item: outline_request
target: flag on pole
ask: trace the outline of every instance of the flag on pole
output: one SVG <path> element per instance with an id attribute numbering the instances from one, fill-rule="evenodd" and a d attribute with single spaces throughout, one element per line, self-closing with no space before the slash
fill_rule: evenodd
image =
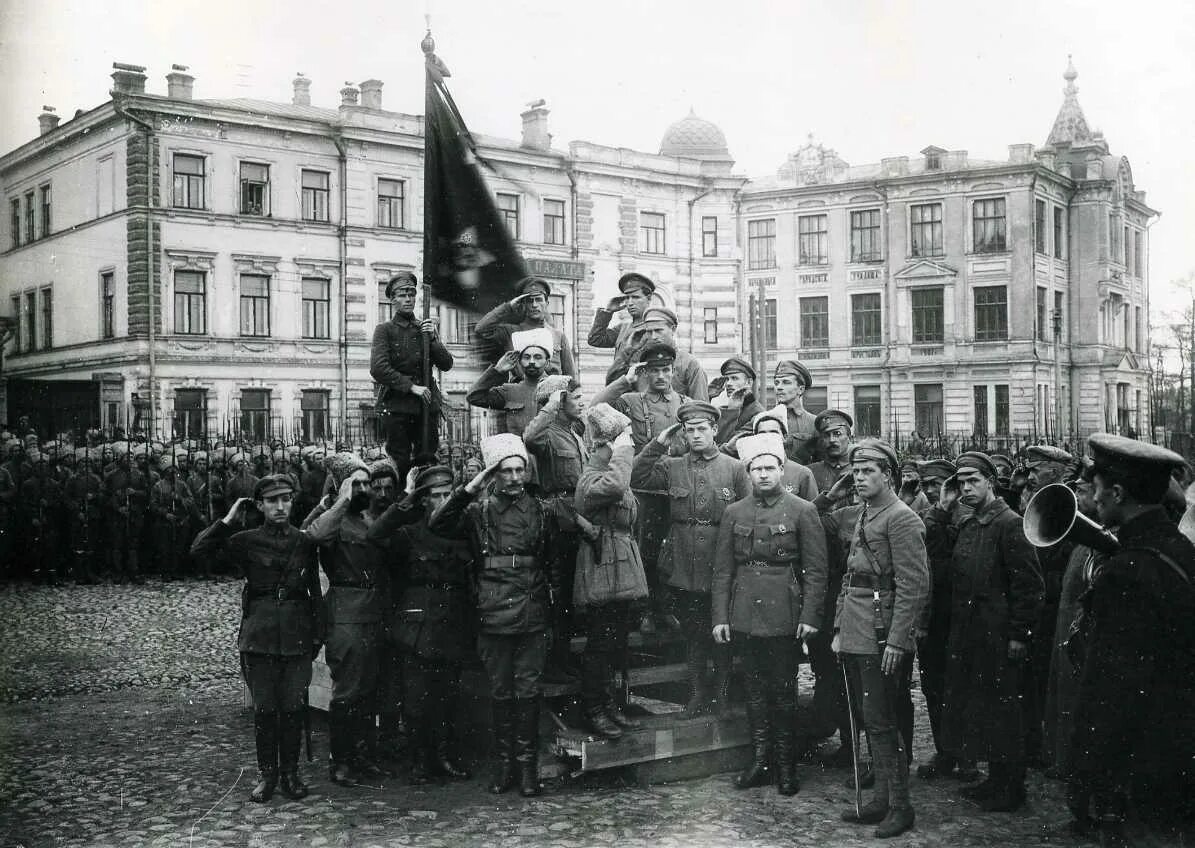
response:
<path id="1" fill-rule="evenodd" d="M 515 284 L 529 273 L 482 177 L 476 145 L 443 81 L 450 73 L 434 52 L 435 45 L 429 31 L 421 45 L 426 57 L 424 224 L 424 281 L 436 299 L 471 312 L 484 313 L 516 296 Z"/>

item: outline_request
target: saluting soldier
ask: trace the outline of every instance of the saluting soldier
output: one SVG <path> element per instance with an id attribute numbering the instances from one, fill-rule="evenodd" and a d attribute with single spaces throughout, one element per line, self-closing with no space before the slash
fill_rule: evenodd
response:
<path id="1" fill-rule="evenodd" d="M 951 620 L 942 721 L 942 747 L 959 758 L 989 763 L 988 779 L 962 790 L 962 794 L 990 812 L 1012 812 L 1024 802 L 1026 716 L 1022 701 L 1023 676 L 1039 614 L 1043 585 L 1034 550 L 1024 535 L 1021 517 L 995 494 L 996 468 L 985 453 L 968 451 L 956 459 L 959 500 L 974 511 L 959 523 L 952 550 L 951 589 Z M 932 520 L 944 521 L 957 501 L 954 492 L 944 490 Z"/>
<path id="2" fill-rule="evenodd" d="M 902 501 L 918 514 L 929 508 L 931 504 L 921 484 L 920 469 L 920 460 L 915 456 L 909 456 L 903 460 L 900 470 L 901 477 L 899 495 Z"/>
<path id="3" fill-rule="evenodd" d="M 190 551 L 197 560 L 226 549 L 230 564 L 247 580 L 242 595 L 242 616 L 238 641 L 242 673 L 253 699 L 255 740 L 260 777 L 249 798 L 259 803 L 271 800 L 276 787 L 293 800 L 305 797 L 309 790 L 297 773 L 306 699 L 312 672 L 312 661 L 320 650 L 324 632 L 324 615 L 313 545 L 288 521 L 295 491 L 287 478 L 267 476 L 256 483 L 253 500 L 238 499 L 225 516 L 198 535 Z M 238 532 L 242 516 L 252 505 L 264 516 L 263 526 Z"/>
<path id="4" fill-rule="evenodd" d="M 1120 550 L 1098 560 L 1091 589 L 1082 597 L 1084 647 L 1072 755 L 1071 809 L 1086 821 L 1093 814 L 1101 826 L 1104 845 L 1127 845 L 1123 822 L 1130 807 L 1151 827 L 1190 826 L 1195 819 L 1195 617 L 1195 548 L 1168 518 L 1162 505 L 1172 468 L 1181 467 L 1182 457 L 1164 448 L 1101 432 L 1088 439 L 1091 464 L 1084 476 L 1094 484 L 1093 496 L 1100 523 L 1116 529 Z M 1091 811 L 1074 801 L 1091 798 Z"/>
<path id="5" fill-rule="evenodd" d="M 504 352 L 497 362 L 486 369 L 470 389 L 465 398 L 470 405 L 497 411 L 499 431 L 515 434 L 521 438 L 527 426 L 538 411 L 536 393 L 540 380 L 547 374 L 552 362 L 555 341 L 547 328 L 513 333 L 510 339 L 515 348 Z M 523 378 L 517 382 L 508 382 L 516 366 L 521 367 Z"/>
<path id="6" fill-rule="evenodd" d="M 720 712 L 729 706 L 730 657 L 726 645 L 714 646 L 710 625 L 714 545 L 725 508 L 750 494 L 750 483 L 742 464 L 720 451 L 714 441 L 718 410 L 706 401 L 688 401 L 677 412 L 678 422 L 657 435 L 635 459 L 631 482 L 634 488 L 668 492 L 670 528 L 660 554 L 659 570 L 673 598 L 673 606 L 687 641 L 687 659 L 693 692 L 684 712 L 685 718 L 706 714 L 716 705 Z M 676 432 L 682 431 L 688 450 L 684 455 L 673 457 L 664 455 Z M 711 686 L 706 667 L 713 653 L 717 688 Z"/>
<path id="7" fill-rule="evenodd" d="M 404 478 L 415 457 L 424 454 L 434 454 L 438 446 L 440 428 L 432 426 L 427 437 L 431 440 L 425 444 L 422 423 L 423 411 L 427 407 L 433 423 L 438 422 L 442 400 L 434 379 L 425 386 L 424 336 L 428 337 L 431 364 L 442 371 L 451 370 L 454 358 L 440 339 L 435 321 L 428 319 L 420 320 L 414 317 L 418 283 L 414 273 L 403 271 L 392 277 L 387 284 L 385 292 L 394 309 L 392 320 L 376 325 L 372 341 L 370 367 L 371 378 L 380 385 L 376 404 L 385 427 L 387 452 L 394 460 L 400 476 Z"/>
<path id="8" fill-rule="evenodd" d="M 716 643 L 730 643 L 743 661 L 746 677 L 748 717 L 753 747 L 753 761 L 734 780 L 740 790 L 771 783 L 773 752 L 777 768 L 775 778 L 779 794 L 791 797 L 800 790 L 796 772 L 796 674 L 800 658 L 800 642 L 817 634 L 822 626 L 822 608 L 826 585 L 826 539 L 815 506 L 783 489 L 784 443 L 778 433 L 747 436 L 738 441 L 739 456 L 751 479 L 752 495 L 728 506 L 718 529 L 712 586 L 712 631 Z"/>
<path id="9" fill-rule="evenodd" d="M 634 347 L 630 342 L 632 336 L 642 325 L 643 316 L 651 302 L 656 286 L 650 278 L 637 272 L 629 272 L 620 277 L 617 284 L 621 294 L 611 299 L 605 308 L 596 308 L 592 326 L 588 336 L 588 344 L 593 348 L 614 349 L 613 362 L 607 370 L 605 383 L 609 384 L 626 373 L 633 359 Z M 625 310 L 631 319 L 614 328 L 609 327 L 612 317 L 620 310 Z"/>
<path id="10" fill-rule="evenodd" d="M 453 494 L 431 517 L 429 530 L 438 535 L 449 535 L 462 519 L 473 552 L 479 629 L 478 651 L 490 682 L 497 768 L 489 790 L 497 795 L 507 791 L 518 782 L 524 798 L 542 794 L 538 776 L 540 681 L 547 655 L 553 598 L 560 586 L 547 550 L 549 519 L 543 506 L 526 491 L 527 453 L 521 438 L 512 434 L 497 434 L 481 442 L 485 469 Z M 474 500 L 494 478 L 493 492 L 479 501 Z"/>
<path id="11" fill-rule="evenodd" d="M 842 658 L 846 668 L 855 713 L 861 720 L 872 749 L 875 792 L 871 801 L 860 810 L 843 811 L 842 820 L 852 823 L 878 824 L 875 836 L 888 839 L 912 828 L 915 818 L 909 795 L 907 744 L 900 726 L 901 703 L 908 701 L 912 659 L 924 607 L 929 598 L 930 584 L 922 521 L 898 498 L 894 490 L 899 468 L 895 452 L 885 441 L 866 438 L 851 448 L 852 479 L 861 504 L 837 510 L 826 518 L 827 527 L 837 526 L 838 537 L 850 538 L 844 577 L 838 594 L 831 649 Z"/>
<path id="12" fill-rule="evenodd" d="M 478 321 L 475 332 L 478 337 L 503 352 L 516 350 L 513 339 L 514 334 L 528 331 L 545 330 L 552 335 L 552 350 L 558 353 L 559 373 L 576 378 L 579 374 L 568 339 L 562 330 L 550 324 L 549 301 L 551 290 L 549 282 L 538 277 L 530 276 L 519 281 L 516 285 L 517 296 L 510 301 L 501 303 Z"/>
<path id="13" fill-rule="evenodd" d="M 457 527 L 437 534 L 428 524 L 433 513 L 449 499 L 453 489 L 453 473 L 447 466 L 438 465 L 419 470 L 405 499 L 391 507 L 371 526 L 368 536 L 376 544 L 385 545 L 395 599 L 388 613 L 388 636 L 401 651 L 403 698 L 411 740 L 411 784 L 426 784 L 432 776 L 464 781 L 472 776 L 457 755 L 455 730 L 458 711 L 462 665 L 476 653 L 473 641 L 475 634 L 474 605 L 470 596 L 473 573 L 473 558 L 466 535 Z"/>
<path id="14" fill-rule="evenodd" d="M 704 370 L 696 358 L 676 345 L 674 336 L 678 325 L 678 318 L 673 310 L 661 306 L 651 306 L 645 312 L 641 326 L 634 331 L 630 343 L 636 350 L 648 345 L 662 343 L 672 346 L 676 350 L 672 374 L 672 388 L 680 395 L 703 401 L 708 399 L 708 382 Z"/>

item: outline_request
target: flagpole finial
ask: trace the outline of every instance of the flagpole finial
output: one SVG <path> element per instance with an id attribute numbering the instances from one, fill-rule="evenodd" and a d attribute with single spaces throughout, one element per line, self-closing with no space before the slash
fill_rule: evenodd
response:
<path id="1" fill-rule="evenodd" d="M 429 22 L 429 26 L 425 35 L 421 42 L 421 48 L 423 53 L 427 56 L 433 56 L 435 49 L 435 42 L 430 29 L 430 20 Z"/>

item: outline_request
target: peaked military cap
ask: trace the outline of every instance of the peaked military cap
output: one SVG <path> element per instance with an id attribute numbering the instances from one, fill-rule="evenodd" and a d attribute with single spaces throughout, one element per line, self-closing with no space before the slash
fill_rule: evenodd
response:
<path id="1" fill-rule="evenodd" d="M 534 288 L 539 288 L 546 297 L 551 294 L 551 288 L 549 283 L 545 280 L 541 278 L 533 276 L 528 276 L 520 280 L 516 285 L 516 290 L 520 295 L 530 293 Z"/>
<path id="2" fill-rule="evenodd" d="M 294 491 L 294 486 L 288 475 L 277 474 L 264 476 L 256 483 L 253 493 L 254 500 L 261 500 L 281 494 Z"/>
<path id="3" fill-rule="evenodd" d="M 936 478 L 946 479 L 953 476 L 957 470 L 956 466 L 948 460 L 941 459 L 919 462 L 918 467 L 919 472 L 923 478 Z"/>
<path id="4" fill-rule="evenodd" d="M 639 361 L 652 365 L 670 365 L 674 363 L 676 358 L 676 350 L 674 346 L 664 341 L 655 341 L 644 346 L 639 355 Z"/>
<path id="5" fill-rule="evenodd" d="M 795 360 L 782 360 L 777 365 L 774 371 L 774 379 L 784 376 L 796 376 L 801 380 L 806 388 L 812 387 L 813 381 L 811 374 L 807 368 L 801 363 Z"/>
<path id="6" fill-rule="evenodd" d="M 991 456 L 979 451 L 967 451 L 958 457 L 955 464 L 958 470 L 971 469 L 977 470 L 986 477 L 997 478 L 997 467 Z"/>
<path id="7" fill-rule="evenodd" d="M 641 288 L 649 295 L 655 292 L 656 286 L 654 282 L 649 277 L 637 272 L 628 272 L 620 277 L 618 281 L 618 287 L 621 292 L 627 293 L 629 289 L 636 287 Z"/>
<path id="8" fill-rule="evenodd" d="M 418 286 L 417 278 L 413 272 L 407 271 L 401 271 L 392 276 L 387 283 L 385 290 L 386 296 L 390 298 L 394 297 L 395 292 L 402 290 L 417 290 Z"/>
<path id="9" fill-rule="evenodd" d="M 414 483 L 415 489 L 419 489 L 436 485 L 451 485 L 453 482 L 453 472 L 448 466 L 442 465 L 433 465 L 420 471 L 416 477 Z"/>
<path id="10" fill-rule="evenodd" d="M 654 306 L 647 309 L 643 316 L 642 322 L 645 324 L 656 322 L 662 322 L 668 324 L 672 329 L 676 329 L 678 325 L 678 319 L 674 311 L 665 307 L 659 306 Z"/>
<path id="11" fill-rule="evenodd" d="M 853 419 L 849 414 L 841 410 L 835 409 L 826 409 L 816 415 L 814 421 L 814 428 L 816 432 L 821 433 L 830 428 L 841 425 L 845 425 L 848 429 L 853 428 Z"/>
<path id="12" fill-rule="evenodd" d="M 677 414 L 678 422 L 685 423 L 706 419 L 716 423 L 720 416 L 719 410 L 710 403 L 703 401 L 688 401 L 680 405 Z"/>
<path id="13" fill-rule="evenodd" d="M 1095 433 L 1087 441 L 1087 452 L 1091 459 L 1091 465 L 1084 476 L 1089 480 L 1096 474 L 1102 472 L 1126 478 L 1157 482 L 1169 476 L 1172 470 L 1183 465 L 1184 461 L 1180 455 L 1163 447 L 1108 433 Z"/>
<path id="14" fill-rule="evenodd" d="M 895 473 L 898 468 L 898 461 L 895 449 L 884 440 L 872 438 L 866 438 L 861 440 L 852 447 L 849 453 L 849 461 L 852 463 L 869 460 L 886 464 L 890 473 Z"/>
<path id="15" fill-rule="evenodd" d="M 1049 445 L 1032 445 L 1026 449 L 1027 464 L 1031 466 L 1041 462 L 1053 462 L 1067 464 L 1073 463 L 1074 457 L 1064 449 Z"/>
<path id="16" fill-rule="evenodd" d="M 721 363 L 720 372 L 723 376 L 736 372 L 743 373 L 753 380 L 756 376 L 754 369 L 748 361 L 739 356 L 734 356 Z"/>

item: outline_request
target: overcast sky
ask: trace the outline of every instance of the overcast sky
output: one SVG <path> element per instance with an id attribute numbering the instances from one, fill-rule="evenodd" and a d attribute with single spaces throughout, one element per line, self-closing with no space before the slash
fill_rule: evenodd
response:
<path id="1" fill-rule="evenodd" d="M 471 129 L 517 139 L 526 102 L 546 98 L 556 145 L 579 139 L 655 152 L 667 125 L 693 110 L 723 128 L 740 174 L 770 175 L 810 134 L 854 165 L 918 151 L 928 145 L 968 150 L 973 157 L 1004 159 L 1010 143 L 1043 144 L 1059 106 L 1068 53 L 1078 69 L 1079 99 L 1090 125 L 1103 131 L 1113 153 L 1129 156 L 1137 186 L 1163 215 L 1151 231 L 1154 312 L 1175 308 L 1187 299 L 1170 284 L 1195 272 L 1195 166 L 1185 158 L 1195 152 L 1195 5 L 1188 1 L 1123 3 L 927 0 L 867 3 L 847 0 L 600 0 L 358 0 L 267 2 L 259 0 L 0 0 L 0 150 L 7 151 L 35 136 L 42 104 L 51 105 L 65 118 L 106 101 L 113 60 L 147 65 L 150 92 L 163 93 L 171 63 L 187 64 L 196 78 L 195 97 L 251 97 L 288 101 L 296 71 L 311 77 L 313 104 L 336 107 L 343 83 L 382 79 L 385 108 L 421 114 L 423 75 L 419 44 L 429 12 L 439 53 L 454 75 L 449 85 Z"/>

